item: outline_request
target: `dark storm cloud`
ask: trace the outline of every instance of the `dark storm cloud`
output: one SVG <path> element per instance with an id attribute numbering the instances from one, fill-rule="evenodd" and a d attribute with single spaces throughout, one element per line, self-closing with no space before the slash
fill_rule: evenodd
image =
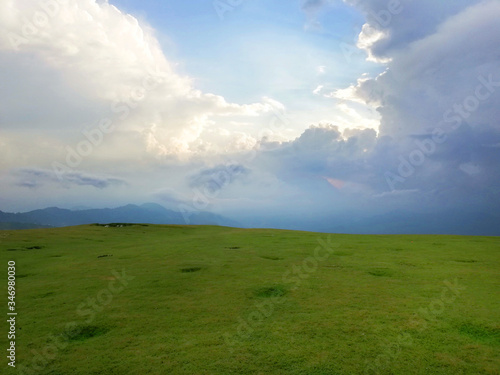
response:
<path id="1" fill-rule="evenodd" d="M 477 209 L 500 206 L 498 191 L 500 179 L 500 52 L 497 42 L 500 38 L 500 26 L 497 21 L 500 16 L 500 3 L 496 1 L 458 1 L 451 3 L 427 1 L 401 1 L 396 12 L 388 8 L 388 1 L 353 1 L 346 1 L 365 12 L 369 27 L 385 32 L 383 36 L 365 47 L 374 59 L 388 59 L 387 70 L 376 78 L 363 80 L 357 85 L 357 93 L 361 99 L 376 107 L 381 116 L 381 125 L 375 147 L 361 159 L 356 155 L 350 158 L 329 152 L 331 174 L 360 182 L 374 191 L 374 196 L 388 198 L 402 195 L 388 193 L 395 190 L 411 191 L 412 205 L 405 206 L 410 209 L 426 202 L 432 207 L 476 205 Z"/>
<path id="2" fill-rule="evenodd" d="M 33 168 L 26 168 L 13 171 L 12 172 L 16 180 L 16 185 L 22 187 L 35 188 L 50 184 L 55 184 L 67 187 L 74 186 L 91 186 L 99 189 L 103 189 L 115 186 L 126 185 L 125 181 L 120 179 L 104 177 L 99 177 L 88 175 L 78 172 L 69 172 L 64 175 L 64 180 L 59 180 L 57 176 L 52 171 Z"/>

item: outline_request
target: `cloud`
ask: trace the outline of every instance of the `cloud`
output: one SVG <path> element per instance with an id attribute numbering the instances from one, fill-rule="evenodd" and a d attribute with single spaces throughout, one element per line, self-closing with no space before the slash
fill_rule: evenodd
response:
<path id="1" fill-rule="evenodd" d="M 303 11 L 308 12 L 316 12 L 318 11 L 327 5 L 331 3 L 331 0 L 304 0 L 302 1 L 302 5 L 301 7 Z"/>
<path id="2" fill-rule="evenodd" d="M 344 130 L 342 134 L 337 126 L 330 124 L 323 124 L 315 126 L 311 126 L 303 132 L 301 136 L 293 141 L 283 144 L 271 152 L 264 152 L 255 159 L 263 166 L 273 166 L 272 172 L 285 182 L 293 185 L 307 187 L 315 180 L 329 195 L 333 194 L 329 187 L 328 180 L 334 180 L 348 182 L 353 186 L 366 185 L 370 183 L 365 176 L 366 163 L 370 156 L 375 150 L 377 139 L 377 133 L 371 129 L 352 129 Z M 309 194 L 319 200 L 323 199 L 324 195 L 318 194 L 312 190 Z"/>
<path id="3" fill-rule="evenodd" d="M 373 79 L 359 79 L 357 85 L 333 93 L 335 97 L 356 101 L 362 100 L 378 107 L 383 117 L 381 128 L 382 133 L 393 135 L 399 133 L 406 134 L 417 131 L 424 131 L 423 127 L 437 126 L 443 119 L 443 114 L 456 104 L 460 104 L 475 91 L 480 77 L 492 74 L 498 79 L 499 64 L 495 44 L 500 32 L 500 28 L 495 20 L 500 12 L 500 4 L 496 1 L 468 2 L 458 1 L 445 6 L 425 1 L 418 3 L 418 10 L 415 3 L 402 1 L 400 12 L 387 16 L 387 5 L 377 1 L 356 2 L 350 1 L 367 15 L 368 21 L 364 27 L 386 34 L 383 38 L 367 45 L 365 33 L 360 34 L 360 43 L 365 43 L 364 48 L 368 50 L 370 56 L 387 62 L 387 71 Z M 474 113 L 468 121 L 479 115 L 490 122 L 499 114 L 484 102 L 481 110 Z M 386 15 L 388 23 L 382 23 L 377 18 L 382 14 Z"/>
<path id="4" fill-rule="evenodd" d="M 313 94 L 316 95 L 320 95 L 321 92 L 324 87 L 323 85 L 319 85 L 313 90 Z"/>
<path id="5" fill-rule="evenodd" d="M 31 0 L 22 2 L 5 1 L 0 4 L 0 75 L 4 89 L 0 95 L 1 125 L 6 129 L 30 131 L 33 135 L 47 137 L 56 150 L 73 147 L 86 138 L 81 134 L 82 130 L 92 128 L 101 120 L 112 121 L 114 130 L 106 136 L 106 150 L 97 150 L 85 160 L 108 158 L 126 160 L 130 157 L 163 157 L 222 152 L 232 148 L 236 150 L 252 148 L 257 140 L 259 131 L 269 114 L 282 104 L 264 97 L 260 102 L 245 104 L 230 103 L 220 95 L 198 91 L 193 85 L 192 78 L 177 73 L 175 64 L 166 58 L 152 28 L 108 3 L 88 0 L 76 2 L 40 2 Z M 62 160 L 59 154 L 53 153 L 42 158 L 32 159 L 28 163 L 38 163 L 43 168 L 49 162 Z M 215 125 L 226 130 L 225 135 L 212 131 Z M 13 136 L 11 141 L 22 143 L 21 135 Z M 22 159 L 14 147 L 12 159 Z"/>
<path id="6" fill-rule="evenodd" d="M 374 198 L 384 198 L 388 197 L 390 198 L 394 197 L 403 196 L 414 194 L 418 194 L 420 190 L 414 189 L 410 189 L 406 190 L 393 190 L 388 192 L 384 192 L 379 194 L 374 195 Z"/>
<path id="7" fill-rule="evenodd" d="M 465 125 L 441 139 L 431 134 L 398 137 L 377 134 L 373 129 L 347 129 L 341 132 L 338 127 L 331 124 L 321 124 L 306 129 L 301 136 L 270 151 L 261 149 L 253 162 L 247 166 L 253 171 L 268 170 L 284 185 L 280 188 L 282 192 L 271 205 L 281 207 L 281 202 L 293 201 L 296 212 L 315 212 L 320 217 L 343 215 L 344 219 L 396 210 L 403 208 L 409 212 L 438 212 L 453 209 L 494 213 L 499 207 L 498 197 L 500 182 L 500 155 L 496 146 L 500 139 L 500 133 L 489 126 L 478 128 Z M 394 180 L 388 179 L 388 173 L 398 177 Z"/>
<path id="8" fill-rule="evenodd" d="M 325 8 L 329 5 L 332 4 L 332 0 L 302 0 L 302 4 L 301 7 L 302 11 L 306 14 L 307 21 L 305 26 L 306 30 L 312 30 L 321 31 L 322 27 L 317 18 L 318 14 Z"/>
<path id="9" fill-rule="evenodd" d="M 419 198 L 421 205 L 438 209 L 445 207 L 472 207 L 485 210 L 498 206 L 498 185 L 500 178 L 499 153 L 491 150 L 500 137 L 500 63 L 495 45 L 500 35 L 500 28 L 496 20 L 500 15 L 500 5 L 497 1 L 457 2 L 446 9 L 424 1 L 415 14 L 411 13 L 412 5 L 404 2 L 404 10 L 398 15 L 393 15 L 390 23 L 383 27 L 375 22 L 372 14 L 367 25 L 388 34 L 384 38 L 367 47 L 371 55 L 381 61 L 386 60 L 387 70 L 374 79 L 360 78 L 356 84 L 333 93 L 334 97 L 353 103 L 363 102 L 377 109 L 381 117 L 377 150 L 372 156 L 371 165 L 377 168 L 375 175 L 392 173 L 399 178 L 390 184 L 391 189 L 416 192 L 407 207 L 415 207 Z M 389 198 L 394 197 L 396 193 L 380 192 L 388 186 L 373 179 L 370 186 L 377 187 L 375 196 Z M 368 13 L 382 10 L 376 2 L 355 3 Z M 418 27 L 408 28 L 404 21 L 411 18 L 410 24 L 425 19 Z M 434 143 L 432 135 L 441 134 L 442 141 Z"/>
<path id="10" fill-rule="evenodd" d="M 218 165 L 214 167 L 202 169 L 189 177 L 189 188 L 200 188 L 213 194 L 226 187 L 235 181 L 249 174 L 250 170 L 242 165 L 234 164 L 228 165 Z"/>
<path id="11" fill-rule="evenodd" d="M 500 3 L 493 1 L 454 2 L 446 5 L 425 1 L 418 3 L 418 10 L 412 2 L 401 1 L 401 12 L 388 16 L 383 2 L 373 1 L 360 2 L 348 1 L 367 15 L 367 25 L 388 35 L 367 47 L 372 56 L 379 59 L 387 59 L 387 69 L 376 78 L 360 78 L 356 84 L 331 94 L 336 98 L 355 103 L 363 102 L 377 109 L 380 115 L 380 136 L 397 139 L 399 153 L 392 165 L 397 164 L 400 155 L 409 156 L 415 149 L 415 137 L 427 137 L 434 132 L 444 132 L 448 139 L 442 144 L 436 145 L 436 151 L 426 157 L 426 166 L 419 169 L 439 168 L 432 162 L 438 159 L 441 167 L 439 173 L 446 175 L 457 170 L 460 163 L 469 163 L 469 159 L 488 160 L 494 157 L 487 148 L 498 139 L 500 108 L 500 64 L 496 42 L 500 36 L 500 27 L 496 21 L 500 14 Z M 388 19 L 383 25 L 380 20 L 383 14 Z M 489 134 L 491 142 L 485 138 L 483 134 Z M 486 170 L 478 165 L 478 170 Z"/>
<path id="12" fill-rule="evenodd" d="M 451 2 L 438 2 L 431 0 L 422 0 L 417 2 L 412 0 L 387 1 L 383 0 L 344 0 L 344 2 L 356 8 L 363 13 L 366 19 L 366 23 L 360 36 L 362 43 L 372 39 L 373 43 L 366 43 L 367 52 L 374 60 L 385 61 L 392 58 L 395 52 L 405 47 L 409 44 L 422 39 L 435 32 L 438 27 L 446 20 L 463 11 L 466 7 L 480 3 L 481 0 L 458 0 Z M 383 37 L 373 37 L 379 33 L 383 33 Z"/>
<path id="13" fill-rule="evenodd" d="M 34 168 L 22 168 L 24 169 L 13 170 L 11 173 L 15 178 L 17 186 L 29 188 L 38 188 L 43 187 L 46 185 L 57 185 L 66 188 L 70 188 L 74 186 L 90 186 L 100 189 L 104 189 L 117 186 L 128 185 L 125 181 L 121 179 L 108 177 L 102 177 L 94 176 L 78 172 L 68 173 L 65 176 L 64 180 L 61 181 L 53 171 Z"/>

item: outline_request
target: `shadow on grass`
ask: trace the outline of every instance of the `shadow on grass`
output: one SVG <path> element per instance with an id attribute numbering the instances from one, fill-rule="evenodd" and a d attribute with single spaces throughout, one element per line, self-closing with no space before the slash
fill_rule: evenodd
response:
<path id="1" fill-rule="evenodd" d="M 110 328 L 105 326 L 89 325 L 80 325 L 76 326 L 68 336 L 69 341 L 82 341 L 98 336 L 102 335 L 110 331 Z"/>
<path id="2" fill-rule="evenodd" d="M 284 296 L 287 292 L 287 288 L 281 285 L 274 285 L 276 286 L 263 287 L 259 288 L 254 291 L 255 296 L 263 298 L 278 297 Z"/>
<path id="3" fill-rule="evenodd" d="M 500 327 L 491 327 L 475 323 L 469 322 L 461 324 L 458 328 L 459 332 L 473 339 L 496 346 L 500 346 Z"/>
<path id="4" fill-rule="evenodd" d="M 24 278 L 35 275 L 36 274 L 32 274 L 28 273 L 29 274 L 18 274 L 17 273 L 16 278 Z"/>

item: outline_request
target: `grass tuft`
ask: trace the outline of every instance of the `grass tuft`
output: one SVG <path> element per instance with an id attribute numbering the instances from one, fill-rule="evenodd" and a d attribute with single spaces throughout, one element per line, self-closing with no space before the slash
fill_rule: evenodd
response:
<path id="1" fill-rule="evenodd" d="M 266 287 L 262 287 L 255 290 L 255 295 L 258 297 L 266 298 L 275 297 L 279 297 L 283 296 L 287 293 L 287 289 L 284 286 L 280 285 L 276 285 L 274 286 Z"/>

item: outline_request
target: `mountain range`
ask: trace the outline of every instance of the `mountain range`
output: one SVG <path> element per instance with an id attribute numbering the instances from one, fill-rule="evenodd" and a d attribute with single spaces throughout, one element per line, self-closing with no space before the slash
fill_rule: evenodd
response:
<path id="1" fill-rule="evenodd" d="M 138 206 L 131 204 L 125 206 L 114 208 L 92 209 L 84 209 L 72 210 L 53 207 L 31 211 L 23 213 L 8 213 L 0 211 L 0 229 L 25 229 L 49 227 L 58 227 L 97 223 L 138 223 L 161 224 L 182 224 L 205 225 L 238 226 L 238 223 L 219 215 L 203 211 L 196 212 L 182 213 L 167 209 L 160 205 L 153 203 L 146 203 Z"/>
<path id="2" fill-rule="evenodd" d="M 375 216 L 363 217 L 354 213 L 341 215 L 334 214 L 315 217 L 277 216 L 271 213 L 249 217 L 237 217 L 237 221 L 221 215 L 203 211 L 181 212 L 168 209 L 156 203 L 147 203 L 140 205 L 130 205 L 114 208 L 91 209 L 84 207 L 78 207 L 70 210 L 53 207 L 21 213 L 8 213 L 0 211 L 0 229 L 26 229 L 69 226 L 97 223 L 103 224 L 114 223 L 135 223 L 193 225 L 214 225 L 234 227 L 286 229 L 317 232 L 359 234 L 438 234 L 500 236 L 500 216 L 482 212 L 465 212 L 457 210 L 435 213 L 418 213 L 400 210 Z"/>

